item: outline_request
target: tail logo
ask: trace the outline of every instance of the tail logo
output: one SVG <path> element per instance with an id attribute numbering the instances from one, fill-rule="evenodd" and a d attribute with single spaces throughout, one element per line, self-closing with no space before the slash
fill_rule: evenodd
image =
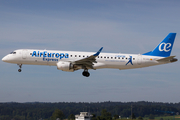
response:
<path id="1" fill-rule="evenodd" d="M 159 46 L 159 51 L 163 51 L 168 52 L 172 49 L 168 49 L 171 47 L 171 43 L 161 43 Z"/>

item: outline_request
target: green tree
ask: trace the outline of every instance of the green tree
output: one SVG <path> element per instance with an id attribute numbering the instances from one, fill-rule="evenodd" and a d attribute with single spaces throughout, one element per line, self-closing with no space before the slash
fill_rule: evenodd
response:
<path id="1" fill-rule="evenodd" d="M 75 119 L 75 115 L 73 114 L 71 114 L 68 116 L 68 120 L 74 120 Z"/>
<path id="2" fill-rule="evenodd" d="M 93 115 L 91 119 L 92 120 L 97 120 L 96 115 L 95 114 L 91 114 Z"/>
<path id="3" fill-rule="evenodd" d="M 134 113 L 132 113 L 132 119 L 136 119 L 136 117 Z"/>
<path id="4" fill-rule="evenodd" d="M 154 115 L 150 114 L 149 119 L 154 119 Z"/>
<path id="5" fill-rule="evenodd" d="M 64 114 L 61 110 L 57 109 L 53 112 L 53 113 L 51 117 L 51 120 L 56 120 L 57 118 L 62 119 L 64 118 Z"/>
<path id="6" fill-rule="evenodd" d="M 97 120 L 102 120 L 100 116 L 97 116 Z"/>
<path id="7" fill-rule="evenodd" d="M 119 117 L 120 116 L 116 114 L 115 116 L 114 114 L 114 119 L 118 119 Z"/>
<path id="8" fill-rule="evenodd" d="M 101 117 L 100 115 L 101 120 L 112 120 L 112 118 L 111 113 L 107 112 L 106 108 L 105 110 L 104 108 L 101 112 Z"/>
<path id="9" fill-rule="evenodd" d="M 22 120 L 24 118 L 20 116 L 16 116 L 15 115 L 14 120 Z"/>
<path id="10" fill-rule="evenodd" d="M 140 116 L 139 115 L 138 120 L 142 120 L 144 119 Z"/>

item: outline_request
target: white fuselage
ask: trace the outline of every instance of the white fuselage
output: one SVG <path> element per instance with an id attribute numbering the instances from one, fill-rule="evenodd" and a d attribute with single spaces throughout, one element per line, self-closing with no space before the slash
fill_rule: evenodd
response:
<path id="1" fill-rule="evenodd" d="M 88 52 L 68 51 L 63 51 L 47 50 L 27 49 L 18 49 L 20 50 L 16 50 L 10 54 L 6 55 L 2 60 L 5 62 L 17 64 L 39 65 L 46 65 L 53 66 L 57 66 L 57 63 L 61 61 L 66 62 L 70 62 L 80 60 L 90 56 L 94 54 L 93 52 Z M 107 68 L 120 69 L 129 69 L 145 67 L 161 64 L 170 63 L 168 62 L 158 62 L 157 60 L 165 57 L 152 56 L 136 54 L 131 54 L 111 53 L 100 53 L 96 58 L 97 63 L 94 63 L 93 68 L 96 69 Z"/>
<path id="2" fill-rule="evenodd" d="M 119 70 L 125 69 L 129 69 L 146 67 L 156 65 L 174 62 L 175 62 L 179 59 L 173 58 L 176 56 L 170 56 L 173 45 L 175 39 L 176 33 L 169 33 L 163 41 L 159 43 L 159 45 L 153 50 L 149 52 L 142 54 L 132 54 L 110 53 L 101 53 L 101 52 L 103 48 L 102 46 L 96 53 L 90 52 L 67 51 L 65 51 L 45 50 L 29 49 L 22 49 L 16 50 L 5 56 L 5 57 L 1 60 L 5 62 L 18 64 L 20 68 L 18 71 L 21 72 L 21 70 L 22 64 L 37 65 L 42 65 L 57 66 L 57 69 L 64 71 L 71 72 L 81 69 L 84 69 L 82 75 L 86 77 L 90 77 L 89 69 L 95 69 L 93 70 L 105 68 L 121 69 Z"/>

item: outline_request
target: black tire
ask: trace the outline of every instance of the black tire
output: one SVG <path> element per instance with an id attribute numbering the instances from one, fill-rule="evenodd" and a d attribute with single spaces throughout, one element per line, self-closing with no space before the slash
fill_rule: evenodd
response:
<path id="1" fill-rule="evenodd" d="M 86 71 L 83 71 L 82 75 L 86 77 L 89 77 L 90 75 L 90 73 Z"/>
<path id="2" fill-rule="evenodd" d="M 86 74 L 86 77 L 89 77 L 90 75 L 90 73 L 88 71 Z"/>
<path id="3" fill-rule="evenodd" d="M 18 72 L 21 72 L 21 69 L 18 69 Z"/>

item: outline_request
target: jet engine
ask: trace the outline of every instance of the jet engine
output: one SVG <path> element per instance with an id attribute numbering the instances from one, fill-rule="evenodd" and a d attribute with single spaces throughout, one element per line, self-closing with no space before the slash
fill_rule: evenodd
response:
<path id="1" fill-rule="evenodd" d="M 74 72 L 73 65 L 72 63 L 68 62 L 63 62 L 61 61 L 57 63 L 57 69 L 60 70 L 70 72 Z"/>

